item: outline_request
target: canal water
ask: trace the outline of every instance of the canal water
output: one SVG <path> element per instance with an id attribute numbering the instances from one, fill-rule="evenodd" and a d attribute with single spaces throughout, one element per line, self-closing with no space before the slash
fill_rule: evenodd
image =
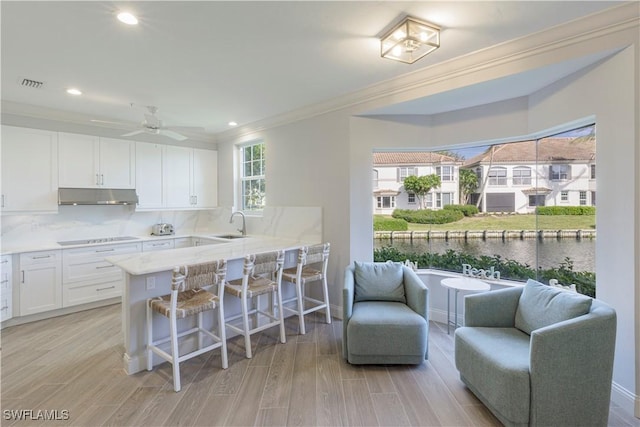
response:
<path id="1" fill-rule="evenodd" d="M 534 239 L 484 239 L 452 239 L 448 240 L 440 239 L 414 239 L 412 244 L 409 239 L 383 239 L 374 239 L 374 248 L 378 248 L 391 246 L 405 252 L 414 253 L 443 253 L 450 249 L 467 253 L 477 256 L 485 255 L 490 256 L 499 255 L 505 259 L 509 259 L 532 266 L 539 266 L 544 269 L 555 268 L 567 257 L 573 261 L 574 271 L 584 271 L 595 272 L 595 239 L 573 239 L 569 238 L 557 239 Z"/>

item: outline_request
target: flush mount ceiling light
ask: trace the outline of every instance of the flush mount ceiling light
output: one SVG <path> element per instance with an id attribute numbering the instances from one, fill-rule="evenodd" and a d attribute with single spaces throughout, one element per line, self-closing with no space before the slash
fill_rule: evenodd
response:
<path id="1" fill-rule="evenodd" d="M 122 22 L 128 25 L 134 25 L 138 24 L 138 20 L 134 15 L 129 12 L 121 12 L 117 14 L 117 19 Z"/>
<path id="2" fill-rule="evenodd" d="M 66 90 L 67 93 L 71 95 L 77 96 L 82 95 L 82 93 L 79 89 L 75 88 L 70 88 Z"/>
<path id="3" fill-rule="evenodd" d="M 440 28 L 432 24 L 407 16 L 399 24 L 394 27 L 381 38 L 381 57 L 391 59 L 411 64 L 436 49 L 440 46 Z"/>
<path id="4" fill-rule="evenodd" d="M 228 125 L 232 127 L 234 127 L 238 125 L 238 123 L 234 121 L 230 121 L 229 123 L 228 121 Z"/>

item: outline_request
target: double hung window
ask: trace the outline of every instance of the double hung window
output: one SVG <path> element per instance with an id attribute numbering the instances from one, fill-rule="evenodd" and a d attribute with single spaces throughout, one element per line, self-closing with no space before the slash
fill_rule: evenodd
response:
<path id="1" fill-rule="evenodd" d="M 242 210 L 257 211 L 262 210 L 265 205 L 265 148 L 264 143 L 260 142 L 241 147 L 241 163 L 240 194 Z"/>

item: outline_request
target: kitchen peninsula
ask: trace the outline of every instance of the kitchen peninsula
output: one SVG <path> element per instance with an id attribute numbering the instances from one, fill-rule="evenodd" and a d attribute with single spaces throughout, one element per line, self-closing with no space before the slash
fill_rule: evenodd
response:
<path id="1" fill-rule="evenodd" d="M 302 246 L 320 243 L 320 241 L 312 238 L 306 239 L 283 238 L 270 236 L 253 236 L 231 239 L 212 236 L 208 238 L 214 243 L 208 245 L 160 251 L 109 257 L 105 259 L 125 271 L 126 278 L 122 298 L 122 324 L 125 352 L 123 357 L 124 369 L 130 375 L 145 369 L 146 364 L 145 343 L 146 300 L 151 297 L 168 294 L 170 290 L 171 277 L 173 268 L 177 266 L 201 263 L 219 259 L 226 259 L 228 263 L 227 279 L 241 278 L 242 272 L 243 258 L 249 254 L 277 250 L 285 250 L 285 267 L 295 266 L 297 258 L 297 249 Z M 225 301 L 225 314 L 227 318 L 240 312 L 240 307 L 237 301 Z M 154 330 L 168 334 L 168 329 L 159 324 Z"/>

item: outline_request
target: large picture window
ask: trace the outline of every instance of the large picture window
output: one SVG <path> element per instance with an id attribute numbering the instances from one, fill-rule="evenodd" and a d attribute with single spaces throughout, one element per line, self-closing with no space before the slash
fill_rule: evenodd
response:
<path id="1" fill-rule="evenodd" d="M 450 147 L 445 151 L 435 152 L 439 161 L 428 164 L 434 156 L 415 156 L 427 160 L 418 167 L 418 178 L 424 177 L 426 187 L 421 204 L 411 202 L 418 199 L 419 194 L 411 194 L 400 184 L 384 189 L 398 192 L 397 205 L 381 198 L 374 199 L 374 206 L 387 208 L 377 214 L 407 222 L 407 233 L 395 228 L 393 234 L 378 230 L 374 244 L 376 261 L 402 261 L 409 259 L 418 263 L 418 267 L 461 273 L 463 264 L 472 264 L 473 268 L 500 271 L 501 280 L 526 281 L 529 277 L 546 283 L 553 279 L 564 285 L 576 284 L 579 292 L 595 296 L 595 218 L 596 182 L 595 178 L 596 150 L 595 124 L 537 139 L 461 148 Z M 396 164 L 388 166 L 391 177 L 397 171 Z M 382 174 L 387 165 L 375 164 L 375 168 Z M 455 166 L 442 166 L 442 160 Z"/>
<path id="2" fill-rule="evenodd" d="M 241 200 L 242 210 L 257 211 L 262 210 L 265 205 L 265 173 L 266 169 L 265 158 L 265 148 L 264 143 L 260 142 L 241 147 L 241 178 L 240 180 L 241 192 L 240 196 Z"/>

